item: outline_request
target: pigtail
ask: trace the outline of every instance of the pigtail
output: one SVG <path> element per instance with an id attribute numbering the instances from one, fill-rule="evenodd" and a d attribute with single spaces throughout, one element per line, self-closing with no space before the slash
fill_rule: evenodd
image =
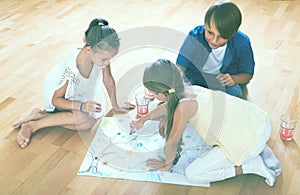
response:
<path id="1" fill-rule="evenodd" d="M 168 96 L 167 113 L 168 117 L 167 118 L 167 124 L 166 139 L 170 138 L 169 137 L 173 122 L 173 118 L 174 114 L 179 102 L 179 100 L 176 94 L 174 92 L 173 94 L 169 94 Z"/>

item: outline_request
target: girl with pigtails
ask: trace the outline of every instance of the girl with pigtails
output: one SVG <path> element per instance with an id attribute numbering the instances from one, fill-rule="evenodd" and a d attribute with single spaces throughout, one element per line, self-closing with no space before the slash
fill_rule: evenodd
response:
<path id="1" fill-rule="evenodd" d="M 143 79 L 143 85 L 151 92 L 152 92 L 157 100 L 164 102 L 155 109 L 144 116 L 131 122 L 131 130 L 140 129 L 147 120 L 155 119 L 165 116 L 166 120 L 165 129 L 160 129 L 160 134 L 167 139 L 164 150 L 164 157 L 160 156 L 156 159 L 151 159 L 147 160 L 147 165 L 153 170 L 168 171 L 180 158 L 182 136 L 187 123 L 191 123 L 197 132 L 206 144 L 209 150 L 198 157 L 187 167 L 185 173 L 188 179 L 193 182 L 210 182 L 222 180 L 242 174 L 256 174 L 265 178 L 265 182 L 272 187 L 281 170 L 280 163 L 269 146 L 266 145 L 271 133 L 271 126 L 266 112 L 251 102 L 238 98 L 220 91 L 215 91 L 196 85 L 188 85 L 184 83 L 182 74 L 179 68 L 168 60 L 160 59 L 145 68 Z"/>
<path id="2" fill-rule="evenodd" d="M 33 109 L 29 115 L 21 118 L 13 124 L 13 128 L 20 128 L 17 138 L 17 142 L 21 148 L 26 148 L 30 141 L 32 134 L 43 128 L 48 127 L 58 126 L 73 130 L 88 130 L 95 124 L 97 119 L 101 117 L 105 111 L 105 98 L 101 83 L 101 78 L 109 96 L 113 110 L 117 112 L 127 112 L 129 108 L 135 107 L 128 102 L 124 107 L 120 107 L 117 103 L 114 78 L 111 72 L 110 61 L 118 52 L 120 43 L 119 38 L 115 30 L 111 28 L 106 20 L 97 18 L 92 20 L 84 35 L 85 45 L 81 48 L 77 48 L 58 65 L 53 68 L 45 78 L 44 97 L 45 111 L 38 108 Z"/>

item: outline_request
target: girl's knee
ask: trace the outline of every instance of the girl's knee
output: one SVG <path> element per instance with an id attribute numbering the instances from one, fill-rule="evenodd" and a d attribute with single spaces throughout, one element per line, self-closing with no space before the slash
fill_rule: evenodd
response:
<path id="1" fill-rule="evenodd" d="M 75 123 L 77 130 L 81 131 L 88 130 L 95 124 L 96 120 L 87 114 L 83 114 L 85 115 L 77 115 L 75 118 Z"/>
<path id="2" fill-rule="evenodd" d="M 87 121 L 87 122 L 79 124 L 76 124 L 77 130 L 80 131 L 86 131 L 91 129 L 95 123 L 96 122 L 91 121 Z"/>

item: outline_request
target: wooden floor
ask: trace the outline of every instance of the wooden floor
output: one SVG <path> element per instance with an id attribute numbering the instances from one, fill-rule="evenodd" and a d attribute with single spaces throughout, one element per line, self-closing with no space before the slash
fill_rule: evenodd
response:
<path id="1" fill-rule="evenodd" d="M 58 128 L 49 128 L 39 131 L 33 138 L 28 148 L 23 150 L 19 148 L 15 140 L 18 130 L 11 128 L 11 124 L 18 118 L 27 114 L 35 107 L 43 108 L 42 92 L 44 78 L 50 68 L 56 65 L 73 48 L 82 43 L 82 36 L 90 21 L 96 17 L 103 17 L 109 20 L 110 24 L 120 33 L 137 28 L 131 32 L 133 42 L 139 38 L 135 33 L 141 32 L 140 27 L 153 26 L 161 28 L 166 27 L 185 35 L 192 27 L 203 23 L 204 14 L 208 7 L 214 1 L 208 0 L 195 1 L 183 0 L 112 0 L 108 1 L 100 0 L 49 0 L 0 0 L 0 7 L 0 147 L 0 194 L 219 194 L 255 194 L 262 195 L 300 194 L 300 122 L 298 124 L 294 141 L 282 141 L 279 137 L 279 123 L 281 114 L 288 112 L 293 114 L 300 118 L 300 1 L 250 0 L 235 1 L 241 9 L 243 14 L 243 22 L 241 28 L 251 39 L 256 62 L 255 75 L 249 86 L 249 101 L 256 103 L 268 112 L 273 129 L 269 144 L 282 163 L 282 172 L 273 187 L 267 186 L 263 178 L 255 175 L 245 175 L 219 182 L 212 183 L 210 188 L 194 187 L 156 183 L 78 176 L 76 174 L 87 151 L 88 146 L 82 137 L 89 138 L 93 131 L 79 134 L 75 132 Z M 175 59 L 174 51 L 164 52 L 156 52 L 156 55 L 149 56 L 144 50 L 135 49 L 130 52 L 124 52 L 111 63 L 117 82 L 130 65 L 151 62 L 152 58 L 161 55 L 165 57 Z"/>

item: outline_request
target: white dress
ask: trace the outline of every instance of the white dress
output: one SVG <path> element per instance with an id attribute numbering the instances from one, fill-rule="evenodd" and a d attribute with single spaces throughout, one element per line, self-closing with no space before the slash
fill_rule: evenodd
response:
<path id="1" fill-rule="evenodd" d="M 91 113 L 92 117 L 96 119 L 102 116 L 105 111 L 105 97 L 103 93 L 102 80 L 102 67 L 94 65 L 90 74 L 88 78 L 83 77 L 80 73 L 76 65 L 76 59 L 81 49 L 77 48 L 72 51 L 69 56 L 62 61 L 58 66 L 53 67 L 45 79 L 44 96 L 44 103 L 46 111 L 50 112 L 55 110 L 55 107 L 52 103 L 52 99 L 55 91 L 62 87 L 68 80 L 69 82 L 64 98 L 68 100 L 75 100 L 83 102 L 90 101 L 88 100 L 95 101 L 101 103 L 102 108 L 100 113 Z"/>

